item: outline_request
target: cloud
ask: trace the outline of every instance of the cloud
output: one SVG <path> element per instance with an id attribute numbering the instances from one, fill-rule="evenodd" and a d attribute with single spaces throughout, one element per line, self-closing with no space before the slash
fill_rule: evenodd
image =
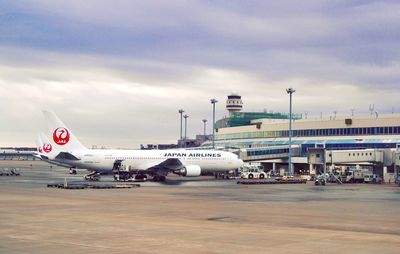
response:
<path id="1" fill-rule="evenodd" d="M 45 108 L 54 110 L 82 138 L 82 142 L 89 146 L 93 144 L 122 147 L 136 147 L 142 143 L 175 142 L 179 135 L 178 108 L 184 108 L 189 115 L 189 134 L 202 133 L 202 118 L 211 118 L 210 98 L 215 97 L 220 101 L 217 106 L 218 117 L 225 115 L 224 102 L 227 94 L 234 90 L 242 94 L 246 110 L 257 111 L 264 109 L 287 112 L 286 87 L 294 87 L 297 91 L 294 96 L 294 111 L 319 117 L 320 112 L 327 116 L 336 111 L 340 114 L 349 114 L 354 107 L 358 113 L 367 113 L 369 104 L 375 104 L 380 113 L 390 113 L 398 103 L 399 66 L 400 52 L 399 46 L 400 4 L 396 1 L 326 1 L 308 0 L 297 4 L 292 1 L 130 1 L 126 0 L 106 1 L 75 1 L 25 0 L 0 3 L 0 69 L 1 145 L 16 144 L 32 144 L 36 132 L 43 125 L 40 110 Z"/>
<path id="2" fill-rule="evenodd" d="M 95 59 L 75 56 L 73 60 L 52 65 L 50 59 L 67 59 L 69 55 L 46 54 L 45 52 L 37 52 L 32 58 L 36 59 L 36 65 L 26 64 L 18 62 L 0 64 L 0 92 L 0 107 L 4 110 L 2 119 L 13 119 L 2 124 L 3 129 L 16 133 L 2 137 L 2 143 L 12 142 L 19 132 L 28 133 L 21 140 L 38 131 L 43 119 L 39 112 L 43 109 L 50 109 L 56 112 L 67 123 L 75 123 L 77 133 L 81 132 L 85 144 L 95 144 L 113 146 L 137 147 L 140 143 L 155 142 L 175 142 L 178 136 L 177 132 L 179 122 L 177 109 L 183 107 L 190 116 L 189 125 L 189 133 L 193 135 L 203 129 L 201 119 L 209 117 L 211 110 L 210 98 L 214 89 L 211 86 L 219 83 L 224 84 L 222 79 L 227 77 L 214 70 L 202 71 L 199 76 L 188 77 L 191 81 L 190 85 L 161 80 L 150 76 L 147 81 L 140 77 L 136 80 L 134 72 L 128 75 L 123 71 L 118 71 L 101 66 L 108 60 L 100 58 Z M 206 84 L 214 79 L 210 76 L 218 76 L 219 80 L 213 84 Z M 25 125 L 26 121 L 35 125 Z M 154 79 L 159 83 L 153 86 Z M 203 74 L 211 80 L 202 78 Z"/>

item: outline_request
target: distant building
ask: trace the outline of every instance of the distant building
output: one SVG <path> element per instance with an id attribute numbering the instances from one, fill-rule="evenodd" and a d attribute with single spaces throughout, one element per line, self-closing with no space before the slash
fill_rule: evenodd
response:
<path id="1" fill-rule="evenodd" d="M 147 144 L 146 146 L 142 144 L 140 147 L 141 150 L 149 150 L 158 149 L 162 150 L 169 149 L 176 149 L 181 147 L 184 148 L 189 148 L 198 147 L 203 143 L 212 139 L 212 135 L 196 135 L 196 139 L 189 139 L 189 138 L 177 141 L 177 144 Z"/>
<path id="2" fill-rule="evenodd" d="M 170 149 L 174 149 L 180 147 L 176 144 L 148 144 L 145 146 L 142 144 L 140 147 L 141 150 L 151 150 L 158 149 L 163 150 Z"/>
<path id="3" fill-rule="evenodd" d="M 205 142 L 208 141 L 212 140 L 212 135 L 196 135 L 196 139 L 198 144 L 200 145 Z"/>
<path id="4" fill-rule="evenodd" d="M 36 160 L 36 157 L 33 156 L 33 153 L 36 152 L 36 148 L 22 147 L 12 148 L 14 147 L 3 147 L 5 148 L 0 148 L 0 160 Z"/>
<path id="5" fill-rule="evenodd" d="M 212 135 L 206 135 L 200 134 L 202 135 L 196 135 L 196 138 L 194 139 L 178 140 L 178 148 L 180 143 L 181 144 L 182 142 L 182 147 L 185 148 L 185 147 L 188 148 L 198 147 L 205 142 L 212 140 Z"/>

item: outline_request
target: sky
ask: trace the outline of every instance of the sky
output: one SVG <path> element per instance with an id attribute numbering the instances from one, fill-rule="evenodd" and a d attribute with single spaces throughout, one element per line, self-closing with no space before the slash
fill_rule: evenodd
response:
<path id="1" fill-rule="evenodd" d="M 400 113 L 400 1 L 337 0 L 267 1 L 216 0 L 188 1 L 184 0 L 146 1 L 124 0 L 103 1 L 91 0 L 16 0 L 12 1 L 0 0 L 0 146 L 34 146 L 38 132 L 47 130 L 42 110 L 53 110 L 86 146 L 137 148 L 142 144 L 163 143 L 175 143 L 179 136 L 180 121 L 178 109 L 183 108 L 188 115 L 188 137 L 203 133 L 203 118 L 212 121 L 211 97 L 218 100 L 216 114 L 218 119 L 228 114 L 225 108 L 226 96 L 234 91 L 242 95 L 245 111 L 260 111 L 289 112 L 289 102 L 285 89 L 292 86 L 296 91 L 293 96 L 293 110 L 310 118 L 329 117 L 336 111 L 338 115 L 350 115 L 353 109 L 355 115 L 368 114 L 370 105 L 381 114 Z M 211 132 L 211 124 L 207 125 L 207 133 Z"/>

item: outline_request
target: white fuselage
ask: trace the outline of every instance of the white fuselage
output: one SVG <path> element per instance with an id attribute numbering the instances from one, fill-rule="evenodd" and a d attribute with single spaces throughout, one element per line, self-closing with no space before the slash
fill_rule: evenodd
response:
<path id="1" fill-rule="evenodd" d="M 145 170 L 160 163 L 161 163 L 170 158 L 179 159 L 184 166 L 195 165 L 199 166 L 201 168 L 201 172 L 224 172 L 238 168 L 244 163 L 235 154 L 228 152 L 213 150 L 184 150 L 180 149 L 174 150 L 99 150 L 86 149 L 88 150 L 74 151 L 71 153 L 78 158 L 80 159 L 76 161 L 68 161 L 69 164 L 78 168 L 82 168 L 94 171 L 104 172 L 105 171 L 111 171 L 116 160 L 122 160 L 122 164 L 128 166 L 133 170 Z"/>

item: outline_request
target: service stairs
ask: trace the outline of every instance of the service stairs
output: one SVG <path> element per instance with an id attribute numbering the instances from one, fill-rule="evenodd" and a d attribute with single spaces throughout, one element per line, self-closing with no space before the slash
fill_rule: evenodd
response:
<path id="1" fill-rule="evenodd" d="M 338 175 L 332 174 L 333 175 L 335 179 L 338 184 L 343 184 L 343 183 L 340 178 L 341 177 L 336 176 Z"/>

